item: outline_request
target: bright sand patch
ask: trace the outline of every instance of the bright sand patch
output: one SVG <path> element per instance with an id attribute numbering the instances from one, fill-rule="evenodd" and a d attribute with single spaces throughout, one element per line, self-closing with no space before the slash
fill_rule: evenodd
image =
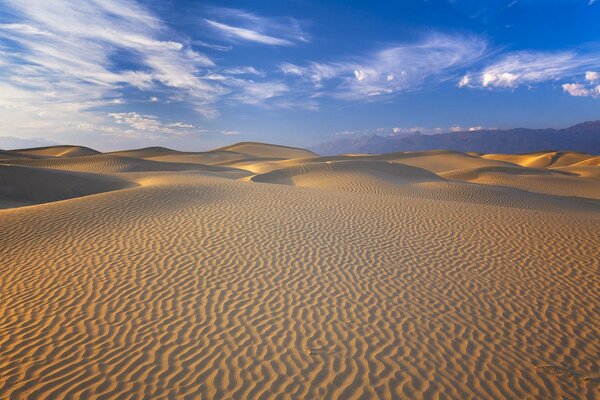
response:
<path id="1" fill-rule="evenodd" d="M 599 200 L 583 200 L 498 185 L 443 180 L 444 173 L 473 170 L 489 176 L 520 176 L 525 167 L 509 163 L 520 171 L 490 170 L 492 160 L 460 154 L 395 155 L 309 162 L 310 157 L 297 152 L 298 159 L 281 162 L 283 169 L 248 178 L 240 169 L 209 169 L 201 164 L 169 162 L 128 157 L 99 155 L 75 161 L 16 168 L 38 173 L 66 174 L 58 169 L 97 171 L 95 175 L 72 172 L 72 178 L 115 179 L 131 183 L 130 188 L 28 207 L 0 211 L 0 398 L 297 398 L 301 399 L 404 398 L 596 398 L 599 390 L 600 220 Z M 530 171 L 533 181 L 558 176 L 567 179 L 599 179 L 592 166 L 578 164 L 565 173 Z M 255 157 L 269 157 L 271 148 L 260 150 L 254 146 Z M 413 166 L 402 165 L 402 159 L 413 159 Z"/>

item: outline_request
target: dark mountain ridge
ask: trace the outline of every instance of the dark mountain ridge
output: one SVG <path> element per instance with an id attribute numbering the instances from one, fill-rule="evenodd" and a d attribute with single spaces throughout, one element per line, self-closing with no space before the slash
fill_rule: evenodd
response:
<path id="1" fill-rule="evenodd" d="M 344 139 L 321 144 L 310 148 L 319 154 L 327 155 L 345 153 L 385 153 L 403 151 L 419 151 L 443 149 L 466 152 L 495 153 L 524 153 L 547 150 L 564 151 L 577 151 L 592 154 L 600 154 L 600 121 L 589 121 L 563 129 L 539 129 L 519 128 L 504 130 L 487 130 L 454 132 L 431 135 L 416 133 L 411 135 L 393 136 L 383 136 L 375 135 L 356 138 Z"/>

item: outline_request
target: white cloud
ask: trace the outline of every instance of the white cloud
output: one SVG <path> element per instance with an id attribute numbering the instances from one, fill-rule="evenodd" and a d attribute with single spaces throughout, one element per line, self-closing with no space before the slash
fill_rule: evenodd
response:
<path id="1" fill-rule="evenodd" d="M 564 91 L 572 96 L 579 97 L 592 97 L 596 98 L 600 97 L 600 85 L 589 85 L 577 83 L 569 83 L 561 85 Z"/>
<path id="2" fill-rule="evenodd" d="M 213 18 L 205 18 L 205 23 L 226 38 L 231 40 L 252 42 L 257 43 L 276 46 L 290 46 L 298 42 L 308 42 L 307 36 L 303 31 L 298 21 L 292 18 L 270 18 L 261 16 L 241 10 L 221 7 L 213 7 L 208 9 L 213 14 Z"/>
<path id="3" fill-rule="evenodd" d="M 86 100 L 103 101 L 112 91 L 124 86 L 132 86 L 141 90 L 161 90 L 165 88 L 176 88 L 184 90 L 190 101 L 200 105 L 213 102 L 224 89 L 202 81 L 197 75 L 198 69 L 214 66 L 213 61 L 205 55 L 198 53 L 176 41 L 161 39 L 168 31 L 157 18 L 133 1 L 93 0 L 74 7 L 67 1 L 40 2 L 32 0 L 7 0 L 6 2 L 22 22 L 0 25 L 0 29 L 5 36 L 19 45 L 20 50 L 9 63 L 12 77 L 10 85 L 33 91 L 49 90 L 60 93 L 65 91 L 68 85 L 70 90 L 85 91 Z M 120 70 L 111 58 L 115 52 L 121 52 L 121 57 L 136 67 Z"/>
<path id="4" fill-rule="evenodd" d="M 283 83 L 267 81 L 256 82 L 242 78 L 245 74 L 264 79 L 264 73 L 251 66 L 222 68 L 208 56 L 191 48 L 186 41 L 172 39 L 175 34 L 160 19 L 134 0 L 90 0 L 74 6 L 69 0 L 40 1 L 34 0 L 5 0 L 3 4 L 4 20 L 11 17 L 10 23 L 0 23 L 0 36 L 6 40 L 0 52 L 0 120 L 8 132 L 32 137 L 43 130 L 53 137 L 75 137 L 91 135 L 95 132 L 132 134 L 134 116 L 130 116 L 128 125 L 123 117 L 118 119 L 98 109 L 107 106 L 114 108 L 130 102 L 120 96 L 139 96 L 139 100 L 155 102 L 159 97 L 169 103 L 178 102 L 208 118 L 219 116 L 219 107 L 224 101 L 257 104 L 268 101 L 286 92 Z M 142 125 L 151 131 L 157 124 L 147 117 Z M 165 132 L 184 126 L 158 125 Z M 279 32 L 301 32 L 297 30 L 287 31 L 281 28 Z M 209 79 L 218 75 L 222 79 Z"/>
<path id="5" fill-rule="evenodd" d="M 208 43 L 201 40 L 194 40 L 193 44 L 207 48 L 223 52 L 227 52 L 232 50 L 234 48 L 231 46 L 226 46 Z"/>
<path id="6" fill-rule="evenodd" d="M 590 82 L 595 82 L 599 80 L 600 80 L 600 74 L 599 72 L 591 71 L 586 71 L 585 74 L 585 79 Z"/>
<path id="7" fill-rule="evenodd" d="M 462 88 L 463 87 L 468 86 L 471 80 L 470 76 L 468 75 L 464 75 L 459 82 L 458 86 Z"/>
<path id="8" fill-rule="evenodd" d="M 232 75 L 250 75 L 265 76 L 264 72 L 258 70 L 254 67 L 250 66 L 246 66 L 242 67 L 228 68 L 224 70 L 224 73 Z"/>
<path id="9" fill-rule="evenodd" d="M 264 82 L 240 81 L 239 86 L 239 93 L 233 96 L 236 101 L 246 104 L 259 105 L 265 104 L 265 101 L 283 95 L 289 91 L 288 86 L 281 82 Z"/>
<path id="10" fill-rule="evenodd" d="M 583 97 L 589 96 L 593 93 L 583 85 L 581 84 L 569 83 L 571 84 L 563 84 L 562 86 L 564 91 L 568 93 L 572 96 Z"/>
<path id="11" fill-rule="evenodd" d="M 582 54 L 575 51 L 551 52 L 537 52 L 521 51 L 508 54 L 484 68 L 478 73 L 472 73 L 465 75 L 459 83 L 459 87 L 513 88 L 523 85 L 529 85 L 549 81 L 554 81 L 575 76 L 581 74 L 589 67 L 600 66 L 600 57 L 596 53 Z M 586 77 L 596 77 L 595 73 L 588 71 Z"/>
<path id="12" fill-rule="evenodd" d="M 115 123 L 119 125 L 125 125 L 130 128 L 129 133 L 137 131 L 139 132 L 172 136 L 179 136 L 190 135 L 194 133 L 192 124 L 186 123 L 179 121 L 171 123 L 164 123 L 156 116 L 140 114 L 136 112 L 127 112 L 125 113 L 109 113 L 107 116 L 113 118 Z"/>
<path id="13" fill-rule="evenodd" d="M 357 60 L 322 63 L 313 62 L 303 66 L 288 63 L 278 66 L 284 74 L 301 77 L 304 81 L 312 82 L 316 89 L 322 89 L 325 83 L 330 84 L 324 94 L 347 100 L 363 100 L 374 99 L 404 91 L 418 89 L 426 80 L 443 81 L 456 74 L 461 68 L 478 60 L 485 52 L 487 45 L 485 41 L 475 37 L 434 34 L 419 42 L 390 47 Z"/>
<path id="14" fill-rule="evenodd" d="M 212 27 L 221 31 L 225 36 L 264 44 L 275 45 L 290 45 L 293 43 L 286 39 L 278 38 L 260 33 L 249 29 L 232 26 L 207 19 L 206 18 L 206 23 Z"/>

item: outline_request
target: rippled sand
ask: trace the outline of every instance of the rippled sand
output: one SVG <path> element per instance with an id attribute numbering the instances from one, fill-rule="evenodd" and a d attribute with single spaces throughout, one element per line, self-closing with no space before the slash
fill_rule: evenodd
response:
<path id="1" fill-rule="evenodd" d="M 574 153 L 481 156 L 452 152 L 408 153 L 320 157 L 300 149 L 245 143 L 203 153 L 179 153 L 158 148 L 108 154 L 70 147 L 0 154 L 0 237 L 0 399 L 249 398 L 350 399 L 356 398 L 591 399 L 600 397 L 600 190 L 597 158 Z"/>

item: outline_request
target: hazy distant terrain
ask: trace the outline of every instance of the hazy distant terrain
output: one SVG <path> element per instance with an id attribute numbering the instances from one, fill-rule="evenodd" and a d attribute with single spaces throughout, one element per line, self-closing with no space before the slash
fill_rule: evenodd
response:
<path id="1" fill-rule="evenodd" d="M 0 399 L 119 398 L 245 399 L 250 398 L 345 399 L 374 398 L 579 399 L 599 396 L 600 233 L 600 157 L 582 152 L 543 151 L 526 154 L 470 154 L 449 150 L 358 155 L 321 156 L 304 149 L 247 142 L 204 152 L 181 152 L 159 147 L 104 153 L 78 146 L 58 146 L 0 152 L 0 388 Z M 595 132 L 583 125 L 549 135 L 582 137 Z M 507 133 L 479 132 L 472 138 L 495 138 Z"/>
<path id="2" fill-rule="evenodd" d="M 375 153 L 405 151 L 419 151 L 443 149 L 467 152 L 494 153 L 523 153 L 544 150 L 580 151 L 592 154 L 600 154 L 600 120 L 582 123 L 565 129 L 529 129 L 521 128 L 506 130 L 486 130 L 444 133 L 432 135 L 426 135 L 418 133 L 408 135 L 390 136 L 380 136 L 376 135 L 345 139 L 321 144 L 311 149 L 321 154 L 360 153 Z"/>

